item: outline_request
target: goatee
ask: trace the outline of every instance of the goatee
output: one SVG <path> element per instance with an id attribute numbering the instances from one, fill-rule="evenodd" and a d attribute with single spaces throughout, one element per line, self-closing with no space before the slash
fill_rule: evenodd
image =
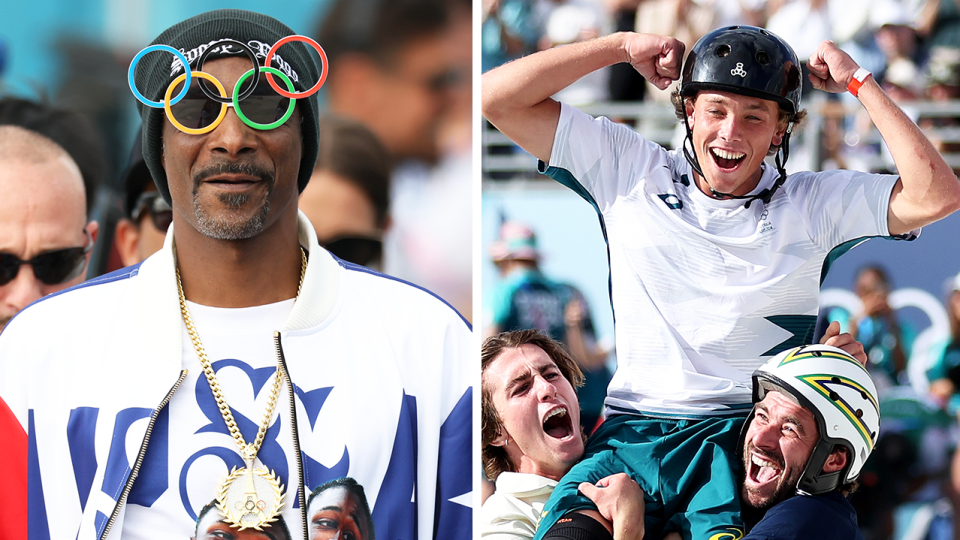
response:
<path id="1" fill-rule="evenodd" d="M 236 163 L 220 163 L 206 168 L 196 173 L 193 179 L 193 200 L 197 230 L 208 237 L 223 240 L 240 240 L 254 237 L 262 232 L 270 206 L 270 197 L 273 190 L 275 177 L 271 171 L 256 165 Z M 205 179 L 220 174 L 236 174 L 258 177 L 266 186 L 266 192 L 261 206 L 255 214 L 248 217 L 218 216 L 210 215 L 200 202 L 198 198 L 199 187 Z M 239 210 L 251 200 L 247 193 L 220 193 L 217 200 L 232 210 Z"/>

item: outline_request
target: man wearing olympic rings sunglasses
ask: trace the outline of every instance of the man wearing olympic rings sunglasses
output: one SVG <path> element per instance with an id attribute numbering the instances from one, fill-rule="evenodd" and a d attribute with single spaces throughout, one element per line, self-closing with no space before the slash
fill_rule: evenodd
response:
<path id="1" fill-rule="evenodd" d="M 243 10 L 216 10 L 171 26 L 132 60 L 129 81 L 143 119 L 143 158 L 173 217 L 162 250 L 141 262 L 24 309 L 0 337 L 0 412 L 6 404 L 17 421 L 12 432 L 0 432 L 4 465 L 29 475 L 29 536 L 72 539 L 190 537 L 202 506 L 214 498 L 216 510 L 233 531 L 270 531 L 283 519 L 294 538 L 307 539 L 306 494 L 328 481 L 348 476 L 361 484 L 373 503 L 372 516 L 377 535 L 386 538 L 468 538 L 471 533 L 471 381 L 473 373 L 470 326 L 442 300 L 425 291 L 339 259 L 322 247 L 296 200 L 312 174 L 318 151 L 317 92 L 328 73 L 322 46 L 269 17 Z M 24 520 L 0 506 L 0 519 Z"/>
<path id="2" fill-rule="evenodd" d="M 0 331 L 23 308 L 44 296 L 77 284 L 83 280 L 99 225 L 87 219 L 83 178 L 77 164 L 64 149 L 51 140 L 33 131 L 15 125 L 0 126 L 0 212 Z"/>

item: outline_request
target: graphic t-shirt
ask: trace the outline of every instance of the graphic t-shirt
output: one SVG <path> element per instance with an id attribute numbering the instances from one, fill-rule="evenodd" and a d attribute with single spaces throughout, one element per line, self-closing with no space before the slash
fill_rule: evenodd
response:
<path id="1" fill-rule="evenodd" d="M 212 393 L 189 335 L 183 324 L 183 364 L 187 376 L 158 418 L 142 468 L 127 502 L 123 531 L 123 539 L 193 538 L 198 515 L 203 507 L 213 501 L 221 482 L 235 467 L 245 467 L 238 445 L 230 434 Z M 246 442 L 254 442 L 272 391 L 278 361 L 273 332 L 283 328 L 295 302 L 291 300 L 247 308 L 216 308 L 187 302 L 189 311 L 227 403 Z M 283 517 L 295 538 L 301 529 L 299 507 L 294 509 L 298 486 L 290 422 L 289 384 L 284 381 L 267 431 L 257 456 L 256 467 L 264 467 L 276 473 L 286 493 Z"/>

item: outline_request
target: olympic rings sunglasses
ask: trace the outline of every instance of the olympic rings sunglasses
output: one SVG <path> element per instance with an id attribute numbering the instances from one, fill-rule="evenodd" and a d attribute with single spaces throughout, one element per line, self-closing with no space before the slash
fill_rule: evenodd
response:
<path id="1" fill-rule="evenodd" d="M 196 69 L 192 69 L 184 54 L 170 46 L 159 44 L 146 47 L 135 56 L 128 70 L 128 82 L 135 97 L 149 107 L 164 109 L 169 120 L 178 130 L 189 134 L 202 135 L 215 129 L 225 117 L 228 109 L 232 107 L 237 115 L 246 125 L 258 130 L 270 130 L 284 124 L 294 112 L 296 99 L 308 97 L 318 91 L 325 81 L 327 73 L 327 59 L 322 47 L 309 37 L 294 34 L 279 40 L 268 50 L 262 67 L 250 45 L 231 39 L 223 39 L 215 42 L 205 49 L 198 59 Z M 302 41 L 312 46 L 321 56 L 322 72 L 316 84 L 304 92 L 295 92 L 294 83 L 287 74 L 269 65 L 280 46 L 292 41 Z M 172 52 L 184 68 L 184 72 L 172 81 L 165 92 L 163 101 L 153 101 L 146 98 L 137 90 L 134 79 L 135 67 L 144 55 L 156 51 Z M 203 63 L 212 51 L 227 47 L 237 47 L 251 60 L 253 67 L 239 78 L 234 87 L 232 97 L 227 97 L 227 93 L 221 82 L 212 75 L 202 71 Z M 275 81 L 275 76 L 281 79 L 286 91 Z M 279 65 L 287 64 L 278 58 Z M 263 78 L 269 84 L 263 85 Z"/>
<path id="2" fill-rule="evenodd" d="M 5 285 L 14 279 L 18 274 L 21 266 L 27 264 L 31 266 L 37 279 L 48 285 L 56 285 L 75 278 L 83 271 L 86 256 L 93 248 L 94 242 L 89 231 L 84 228 L 87 239 L 85 246 L 50 251 L 42 253 L 31 259 L 26 261 L 19 259 L 16 255 L 0 252 L 0 286 Z"/>
<path id="3" fill-rule="evenodd" d="M 166 232 L 172 221 L 172 210 L 170 206 L 158 191 L 150 191 L 141 194 L 136 201 L 131 216 L 133 222 L 138 223 L 145 210 L 150 216 L 153 224 L 159 232 Z"/>

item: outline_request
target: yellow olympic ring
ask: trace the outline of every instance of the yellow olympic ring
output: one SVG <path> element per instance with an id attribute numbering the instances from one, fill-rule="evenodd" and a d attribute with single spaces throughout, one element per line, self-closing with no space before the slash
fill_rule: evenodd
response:
<path id="1" fill-rule="evenodd" d="M 177 121 L 172 112 L 171 107 L 171 95 L 174 89 L 181 82 L 186 79 L 186 73 L 179 76 L 169 85 L 164 97 L 164 107 L 169 121 L 179 130 L 185 133 L 199 135 L 207 133 L 216 128 L 226 115 L 229 103 L 221 103 L 221 109 L 218 117 L 209 125 L 199 129 L 189 128 Z M 204 72 L 198 71 L 193 71 L 191 75 L 211 81 L 219 91 L 221 96 L 226 98 L 227 94 L 223 86 L 214 76 Z"/>

